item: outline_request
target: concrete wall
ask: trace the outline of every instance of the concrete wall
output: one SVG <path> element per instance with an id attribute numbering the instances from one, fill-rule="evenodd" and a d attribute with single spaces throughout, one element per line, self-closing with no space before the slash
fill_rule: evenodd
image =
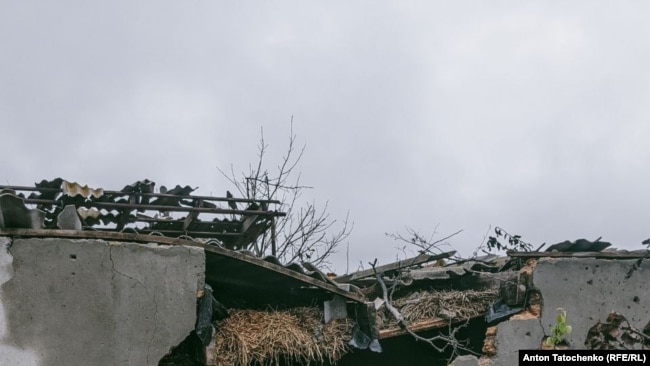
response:
<path id="1" fill-rule="evenodd" d="M 42 239 L 10 239 L 0 237 L 0 365 L 157 365 L 160 358 L 187 336 L 195 326 L 197 290 L 203 288 L 204 280 L 205 257 L 202 249 L 179 246 L 148 245 L 97 240 Z"/>
<path id="2" fill-rule="evenodd" d="M 574 349 L 585 349 L 584 343 L 588 329 L 600 321 L 604 322 L 610 312 L 615 311 L 624 315 L 635 328 L 642 329 L 650 319 L 650 282 L 647 277 L 650 272 L 650 259 L 644 260 L 640 268 L 634 272 L 630 278 L 626 280 L 625 276 L 637 260 L 610 260 L 587 258 L 543 258 L 538 261 L 533 273 L 533 283 L 541 291 L 543 302 L 541 319 L 512 320 L 501 323 L 497 326 L 496 343 L 497 355 L 492 358 L 492 365 L 517 365 L 518 349 L 539 349 L 544 334 L 550 334 L 550 328 L 555 322 L 557 307 L 567 310 L 567 323 L 573 327 L 572 332 L 566 337 Z"/>

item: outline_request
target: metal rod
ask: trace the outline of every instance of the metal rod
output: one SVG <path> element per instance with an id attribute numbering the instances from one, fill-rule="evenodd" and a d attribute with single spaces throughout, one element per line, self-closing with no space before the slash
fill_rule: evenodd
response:
<path id="1" fill-rule="evenodd" d="M 180 235 L 186 235 L 190 236 L 195 235 L 208 235 L 212 238 L 220 236 L 231 237 L 239 237 L 243 235 L 242 233 L 225 233 L 205 232 L 191 231 L 167 230 L 141 229 L 137 228 L 133 228 L 127 227 L 122 230 L 123 232 L 132 230 L 138 233 L 143 234 L 162 233 L 166 233 Z M 114 232 L 114 229 L 106 228 L 91 228 L 93 229 L 90 231 Z"/>
<path id="2" fill-rule="evenodd" d="M 271 233 L 272 255 L 275 256 L 276 256 L 276 221 L 274 217 L 272 217 L 271 220 L 272 220 L 271 225 Z"/>
<path id="3" fill-rule="evenodd" d="M 273 216 L 286 216 L 286 213 L 282 212 L 268 211 L 244 210 L 238 210 L 214 208 L 206 208 L 188 207 L 174 206 L 154 205 L 100 202 L 89 201 L 79 205 L 88 208 L 94 206 L 100 207 L 117 208 L 136 210 L 145 209 L 143 210 L 162 211 L 193 212 L 199 212 L 219 214 L 233 214 L 250 215 Z M 41 204 L 54 204 L 59 203 L 59 201 L 53 200 L 29 199 L 24 199 L 24 203 Z"/>
<path id="4" fill-rule="evenodd" d="M 142 222 L 165 223 L 178 223 L 183 221 L 186 217 L 186 216 L 179 218 L 166 219 L 162 218 L 154 218 L 140 217 L 136 216 L 129 221 L 131 222 Z M 221 226 L 225 225 L 232 226 L 240 226 L 242 222 L 234 221 L 220 221 L 216 222 L 208 221 L 194 221 L 192 222 L 203 224 L 213 224 Z"/>

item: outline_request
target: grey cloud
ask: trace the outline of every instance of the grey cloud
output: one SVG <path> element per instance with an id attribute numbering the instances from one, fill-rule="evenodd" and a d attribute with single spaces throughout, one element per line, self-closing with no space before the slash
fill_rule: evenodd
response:
<path id="1" fill-rule="evenodd" d="M 349 209 L 356 226 L 350 241 L 351 267 L 374 256 L 393 261 L 398 245 L 382 235 L 409 226 L 430 233 L 437 224 L 440 234 L 466 229 L 451 242 L 467 255 L 481 241 L 489 225 L 500 225 L 537 243 L 602 236 L 620 246 L 634 246 L 650 235 L 645 231 L 648 171 L 648 63 L 650 56 L 646 6 L 638 3 L 578 2 L 567 3 L 457 2 L 217 2 L 110 2 L 104 3 L 23 1 L 3 4 L 0 19 L 0 128 L 3 138 L 0 180 L 22 185 L 57 176 L 111 189 L 147 177 L 165 185 L 188 184 L 201 187 L 201 193 L 221 194 L 229 188 L 215 167 L 243 169 L 253 160 L 261 125 L 271 146 L 269 161 L 281 158 L 292 114 L 299 140 L 308 144 L 303 163 L 303 183 L 317 187 L 305 197 L 329 202 L 333 217 L 343 218 Z M 345 266 L 345 248 L 336 258 L 338 270 Z"/>

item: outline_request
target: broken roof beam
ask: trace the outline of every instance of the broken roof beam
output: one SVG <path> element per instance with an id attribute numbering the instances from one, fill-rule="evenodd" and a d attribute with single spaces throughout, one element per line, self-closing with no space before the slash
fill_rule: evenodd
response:
<path id="1" fill-rule="evenodd" d="M 650 257 L 650 250 L 640 250 L 625 252 L 551 252 L 508 252 L 507 255 L 514 258 L 542 258 L 549 257 L 584 258 L 592 258 L 615 259 L 622 259 L 639 258 Z"/>
<path id="2" fill-rule="evenodd" d="M 190 226 L 193 225 L 198 218 L 199 213 L 197 212 L 190 212 L 183 220 L 183 231 L 187 231 Z M 203 206 L 203 202 L 202 198 L 194 201 L 194 207 L 201 207 Z"/>
<path id="3" fill-rule="evenodd" d="M 420 332 L 439 328 L 448 327 L 450 324 L 453 325 L 465 322 L 472 319 L 473 319 L 485 316 L 481 314 L 476 316 L 465 319 L 447 319 L 437 318 L 420 321 L 412 323 L 408 325 L 409 329 L 414 332 Z M 407 330 L 397 327 L 379 330 L 379 339 L 384 339 L 402 335 L 408 334 Z"/>
<path id="4" fill-rule="evenodd" d="M 449 258 L 456 254 L 456 250 L 435 255 L 421 254 L 415 257 L 376 267 L 375 269 L 369 269 L 360 271 L 350 274 L 339 276 L 333 279 L 337 282 L 341 283 L 348 282 L 372 276 L 374 276 L 376 270 L 377 273 L 383 273 L 422 264 L 436 260 Z"/>
<path id="5" fill-rule="evenodd" d="M 261 235 L 266 231 L 270 223 L 265 217 L 260 218 L 257 214 L 253 216 L 249 216 L 244 219 L 242 223 L 241 230 L 241 238 L 236 245 L 238 247 L 245 248 L 254 242 Z"/>

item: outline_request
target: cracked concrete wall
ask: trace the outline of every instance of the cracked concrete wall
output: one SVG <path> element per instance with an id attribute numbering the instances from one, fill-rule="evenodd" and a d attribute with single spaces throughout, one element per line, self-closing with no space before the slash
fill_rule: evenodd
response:
<path id="1" fill-rule="evenodd" d="M 544 301 L 541 322 L 547 332 L 551 325 L 555 323 L 556 311 L 558 307 L 564 308 L 568 315 L 567 321 L 574 329 L 567 337 L 573 348 L 583 348 L 588 329 L 600 320 L 604 322 L 610 312 L 615 311 L 624 315 L 632 325 L 640 329 L 650 320 L 650 282 L 647 277 L 650 272 L 650 259 L 644 260 L 639 268 L 627 279 L 625 277 L 637 260 L 607 260 L 588 258 L 568 258 L 556 259 L 546 258 L 539 261 L 534 272 L 534 283 L 541 291 Z"/>
<path id="2" fill-rule="evenodd" d="M 539 349 L 544 334 L 550 333 L 550 328 L 555 322 L 557 307 L 567 310 L 567 322 L 574 329 L 566 338 L 574 349 L 584 349 L 584 343 L 588 329 L 600 321 L 604 322 L 610 312 L 615 311 L 624 315 L 633 326 L 641 330 L 650 319 L 650 282 L 646 279 L 650 271 L 650 259 L 643 260 L 641 267 L 633 272 L 630 278 L 626 279 L 626 275 L 637 260 L 610 260 L 590 258 L 543 258 L 538 261 L 533 273 L 533 283 L 542 293 L 543 303 L 541 319 L 513 320 L 500 323 L 497 328 L 496 343 L 497 355 L 492 358 L 492 365 L 517 365 L 518 349 Z"/>
<path id="3" fill-rule="evenodd" d="M 25 363 L 21 357 L 16 359 L 24 364 L 43 365 L 155 365 L 174 346 L 181 342 L 194 328 L 196 317 L 196 294 L 204 285 L 205 255 L 201 248 L 113 242 L 100 240 L 32 239 L 14 239 L 8 251 L 14 261 L 4 268 L 6 282 L 0 286 L 0 301 L 4 314 L 4 338 L 0 332 L 0 360 L 5 346 L 33 355 L 34 363 Z M 22 364 L 17 362 L 4 363 L 0 364 Z"/>
<path id="4" fill-rule="evenodd" d="M 11 243 L 11 239 L 4 237 L 0 237 L 0 365 L 12 365 L 35 366 L 40 364 L 40 360 L 34 351 L 25 347 L 21 348 L 15 346 L 11 344 L 10 334 L 8 328 L 8 323 L 3 300 L 7 297 L 3 290 L 2 285 L 10 280 L 14 276 L 13 265 L 13 258 L 8 250 Z"/>

